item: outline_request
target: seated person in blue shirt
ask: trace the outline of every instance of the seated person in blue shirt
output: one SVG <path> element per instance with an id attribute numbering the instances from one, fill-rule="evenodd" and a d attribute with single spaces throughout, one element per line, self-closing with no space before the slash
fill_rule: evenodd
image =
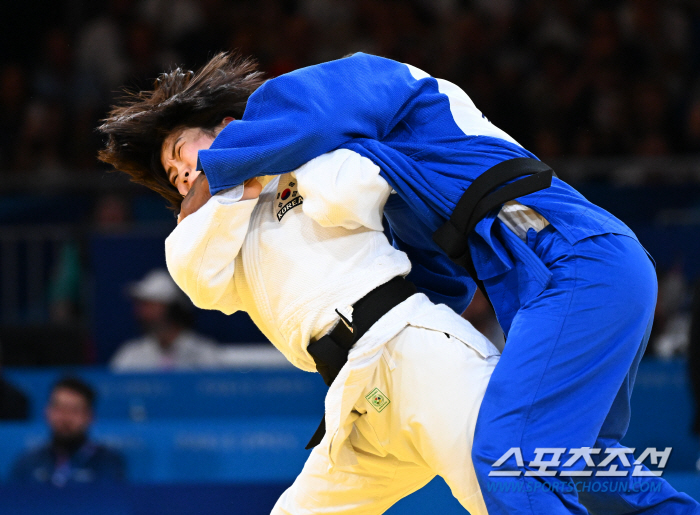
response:
<path id="1" fill-rule="evenodd" d="M 46 484 L 61 487 L 71 484 L 87 484 L 101 482 L 118 482 L 124 480 L 125 474 L 124 460 L 120 454 L 89 439 L 89 429 L 93 421 L 93 413 L 95 394 L 91 387 L 81 380 L 74 378 L 65 378 L 58 381 L 53 388 L 46 411 L 46 416 L 51 432 L 51 440 L 47 444 L 21 455 L 14 464 L 10 476 L 10 481 L 16 482 Z"/>

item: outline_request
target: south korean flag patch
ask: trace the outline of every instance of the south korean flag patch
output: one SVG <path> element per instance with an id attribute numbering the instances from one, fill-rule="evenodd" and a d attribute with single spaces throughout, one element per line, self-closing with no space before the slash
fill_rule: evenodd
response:
<path id="1" fill-rule="evenodd" d="M 303 203 L 303 197 L 298 193 L 296 180 L 289 173 L 281 176 L 279 182 L 274 207 L 274 211 L 279 222 L 290 210 L 291 210 Z"/>

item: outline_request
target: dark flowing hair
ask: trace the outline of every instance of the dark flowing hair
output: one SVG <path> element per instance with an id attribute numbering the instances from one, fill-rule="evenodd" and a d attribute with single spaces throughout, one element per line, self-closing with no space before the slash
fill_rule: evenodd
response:
<path id="1" fill-rule="evenodd" d="M 254 60 L 227 53 L 219 53 L 196 73 L 179 68 L 159 76 L 152 91 L 128 92 L 110 111 L 97 130 L 107 136 L 105 147 L 99 151 L 98 158 L 130 176 L 132 181 L 146 186 L 166 198 L 174 210 L 178 210 L 183 197 L 169 181 L 160 159 L 163 142 L 170 134 L 181 129 L 200 128 L 206 132 L 212 133 L 225 117 L 242 118 L 249 96 L 264 82 L 263 73 L 259 71 Z"/>

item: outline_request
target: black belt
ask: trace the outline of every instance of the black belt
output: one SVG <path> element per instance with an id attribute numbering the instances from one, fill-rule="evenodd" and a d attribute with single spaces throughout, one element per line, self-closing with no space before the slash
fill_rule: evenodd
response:
<path id="1" fill-rule="evenodd" d="M 309 344 L 307 350 L 314 360 L 317 369 L 327 386 L 331 385 L 347 361 L 350 348 L 382 317 L 393 308 L 417 292 L 415 285 L 403 277 L 399 276 L 376 288 L 353 304 L 352 319 L 351 325 L 348 325 L 349 321 L 339 313 L 341 320 L 331 332 L 318 340 Z M 325 433 L 325 415 L 319 426 L 305 448 L 310 449 L 319 444 Z"/>
<path id="2" fill-rule="evenodd" d="M 552 177 L 556 175 L 549 166 L 535 159 L 529 158 L 515 158 L 495 165 L 477 177 L 460 198 L 449 220 L 442 225 L 433 235 L 433 239 L 438 246 L 443 249 L 451 260 L 467 270 L 486 296 L 482 282 L 477 277 L 468 247 L 468 238 L 478 223 L 492 210 L 511 200 L 551 187 Z M 528 177 L 510 182 L 524 176 Z"/>

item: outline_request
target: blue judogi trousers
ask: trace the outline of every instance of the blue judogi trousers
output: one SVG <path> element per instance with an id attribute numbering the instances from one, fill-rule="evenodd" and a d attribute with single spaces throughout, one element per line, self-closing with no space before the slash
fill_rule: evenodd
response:
<path id="1" fill-rule="evenodd" d="M 535 448 L 617 447 L 628 427 L 630 416 L 630 399 L 637 369 L 648 341 L 657 293 L 657 283 L 653 264 L 639 242 L 627 236 L 611 234 L 594 236 L 570 245 L 551 225 L 538 233 L 531 229 L 526 243 L 552 274 L 552 279 L 540 294 L 523 305 L 514 318 L 501 359 L 492 376 L 479 412 L 473 448 L 473 460 L 490 515 L 532 514 L 537 515 L 577 514 L 682 514 L 699 513 L 698 504 L 685 494 L 675 491 L 665 480 L 655 477 L 631 477 L 631 466 L 627 477 L 525 477 L 526 470 L 538 470 L 528 464 L 536 457 Z M 514 456 L 496 469 L 492 465 L 514 446 L 521 449 L 524 466 L 519 467 Z M 489 471 L 521 471 L 520 477 L 491 477 Z M 616 486 L 603 486 L 592 487 L 592 483 L 614 479 Z M 655 488 L 637 488 L 641 482 L 654 482 Z M 498 482 L 512 482 L 507 488 L 498 488 Z M 575 468 L 584 469 L 585 463 L 580 459 Z M 598 463 L 608 455 L 594 456 Z M 547 470 L 570 470 L 559 466 Z"/>

